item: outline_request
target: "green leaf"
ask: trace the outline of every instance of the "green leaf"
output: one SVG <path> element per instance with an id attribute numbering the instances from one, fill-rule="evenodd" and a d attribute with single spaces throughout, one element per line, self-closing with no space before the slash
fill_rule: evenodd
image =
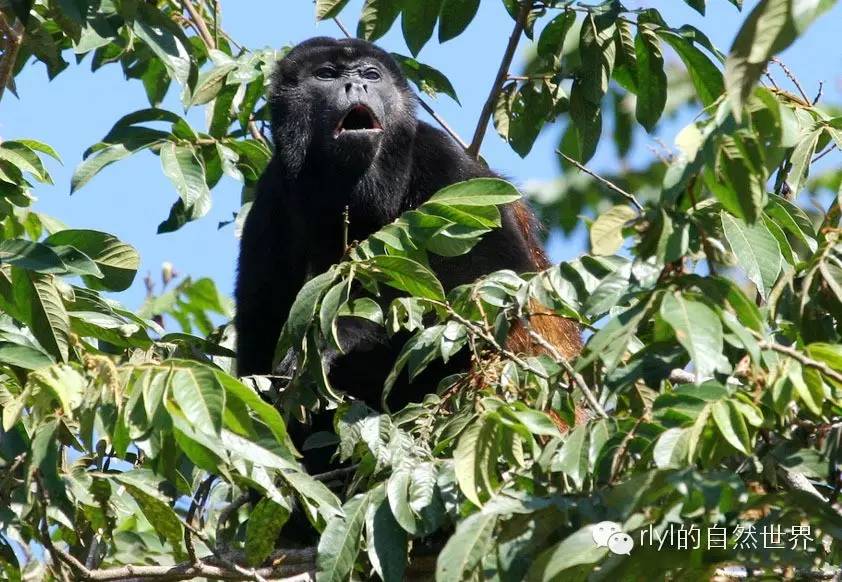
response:
<path id="1" fill-rule="evenodd" d="M 69 353 L 70 322 L 53 275 L 41 274 L 13 267 L 12 274 L 12 284 L 17 305 L 22 309 L 24 321 L 42 346 L 59 361 L 67 361 Z"/>
<path id="2" fill-rule="evenodd" d="M 192 94 L 189 105 L 192 106 L 206 104 L 215 98 L 225 86 L 228 74 L 237 68 L 237 64 L 232 62 L 224 64 L 203 72 L 199 76 L 196 86 Z"/>
<path id="3" fill-rule="evenodd" d="M 406 532 L 400 527 L 393 514 L 389 504 L 381 501 L 377 506 L 369 506 L 366 522 L 369 558 L 378 573 L 385 582 L 399 582 L 403 580 L 407 563 L 408 547 L 408 540 Z"/>
<path id="4" fill-rule="evenodd" d="M 320 21 L 332 18 L 338 15 L 348 2 L 348 0 L 316 0 L 315 6 L 316 20 Z"/>
<path id="5" fill-rule="evenodd" d="M 92 259 L 102 273 L 101 277 L 88 276 L 83 279 L 90 288 L 112 291 L 122 291 L 127 289 L 131 286 L 140 263 L 140 257 L 136 249 L 111 235 L 100 231 L 76 229 L 65 229 L 50 235 L 44 242 L 50 245 L 67 245 L 76 248 Z"/>
<path id="6" fill-rule="evenodd" d="M 717 427 L 727 442 L 740 451 L 747 455 L 751 454 L 751 446 L 750 437 L 743 416 L 733 402 L 729 401 L 717 401 L 712 406 L 711 413 Z"/>
<path id="7" fill-rule="evenodd" d="M 448 186 L 440 190 L 429 199 L 428 203 L 435 203 L 466 207 L 473 206 L 501 205 L 513 202 L 521 198 L 520 194 L 514 186 L 508 182 L 497 178 L 476 178 Z M 424 204 L 419 209 L 424 210 Z"/>
<path id="8" fill-rule="evenodd" d="M 624 240 L 622 231 L 626 223 L 636 218 L 637 214 L 634 209 L 626 205 L 618 205 L 611 208 L 605 212 L 601 213 L 591 226 L 590 233 L 591 249 L 593 254 L 605 256 L 613 255 L 622 247 Z"/>
<path id="9" fill-rule="evenodd" d="M 498 514 L 481 512 L 472 515 L 458 523 L 456 530 L 439 554 L 436 564 L 436 582 L 458 582 L 471 579 L 473 573 L 486 557 L 494 551 L 495 540 L 493 536 L 498 518 Z"/>
<path id="10" fill-rule="evenodd" d="M 93 155 L 85 159 L 75 170 L 71 180 L 71 194 L 83 186 L 101 170 L 108 165 L 131 155 L 134 152 L 122 144 L 115 144 L 98 151 Z"/>
<path id="11" fill-rule="evenodd" d="M 664 67 L 664 62 L 658 38 L 654 31 L 645 25 L 639 25 L 635 43 L 638 76 L 637 85 L 636 119 L 648 132 L 652 132 L 665 107 L 667 95 L 667 79 Z"/>
<path id="12" fill-rule="evenodd" d="M 483 418 L 477 418 L 464 430 L 460 436 L 453 454 L 455 473 L 459 487 L 466 497 L 477 506 L 482 507 L 481 498 L 489 498 L 493 490 L 492 475 L 496 469 L 497 451 L 496 443 L 497 429 L 496 424 Z"/>
<path id="13" fill-rule="evenodd" d="M 219 435 L 222 428 L 222 416 L 225 405 L 225 392 L 215 374 L 211 368 L 202 366 L 188 367 L 174 366 L 169 377 L 169 392 L 170 396 L 189 422 L 199 430 Z"/>
<path id="14" fill-rule="evenodd" d="M 245 550 L 247 564 L 253 567 L 259 566 L 274 550 L 276 540 L 283 526 L 289 518 L 290 512 L 289 508 L 283 506 L 268 498 L 264 498 L 258 502 L 250 514 L 246 529 Z"/>
<path id="15" fill-rule="evenodd" d="M 152 51 L 156 55 L 161 59 L 172 78 L 182 85 L 187 84 L 191 71 L 191 63 L 189 51 L 180 38 L 171 31 L 165 24 L 142 18 L 136 18 L 133 23 L 132 30 Z"/>
<path id="16" fill-rule="evenodd" d="M 398 0 L 366 0 L 358 23 L 357 32 L 358 37 L 372 42 L 380 38 L 389 30 L 399 14 L 401 7 L 401 2 Z"/>
<path id="17" fill-rule="evenodd" d="M 210 192 L 207 185 L 204 167 L 192 145 L 180 145 L 170 142 L 161 147 L 161 160 L 164 173 L 172 181 L 188 215 L 187 220 L 192 220 L 202 217 L 209 211 L 211 204 Z"/>
<path id="18" fill-rule="evenodd" d="M 564 442 L 556 460 L 552 463 L 552 470 L 562 472 L 572 479 L 577 487 L 581 487 L 588 472 L 589 466 L 589 449 L 587 445 L 588 425 L 582 425 L 577 427 L 569 434 Z"/>
<path id="19" fill-rule="evenodd" d="M 684 0 L 686 4 L 687 4 L 702 15 L 705 16 L 706 0 Z"/>
<path id="20" fill-rule="evenodd" d="M 548 58 L 561 55 L 567 33 L 571 30 L 576 20 L 576 13 L 571 10 L 568 10 L 558 15 L 545 26 L 540 35 L 537 47 L 538 55 L 545 58 Z"/>
<path id="21" fill-rule="evenodd" d="M 419 90 L 428 95 L 435 97 L 437 93 L 442 93 L 448 96 L 458 103 L 460 103 L 456 92 L 450 80 L 442 73 L 438 70 L 428 65 L 422 63 L 412 58 L 396 53 L 391 53 L 392 56 L 400 66 L 405 77 L 417 86 Z"/>
<path id="22" fill-rule="evenodd" d="M 762 297 L 766 298 L 774 285 L 781 270 L 782 258 L 779 245 L 774 237 L 762 222 L 749 225 L 725 212 L 721 212 L 721 217 L 724 234 L 739 264 L 746 273 L 747 277 L 754 283 Z"/>
<path id="23" fill-rule="evenodd" d="M 328 521 L 319 541 L 316 561 L 318 582 L 345 582 L 352 570 L 361 545 L 361 536 L 370 499 L 371 492 L 356 495 L 347 501 L 343 506 L 343 515 L 332 518 Z"/>
<path id="24" fill-rule="evenodd" d="M 823 127 L 810 132 L 797 144 L 790 157 L 791 168 L 787 177 L 787 182 L 791 191 L 793 196 L 797 195 L 804 184 L 809 173 L 810 167 L 819 139 L 823 132 Z"/>
<path id="25" fill-rule="evenodd" d="M 183 546 L 183 527 L 177 515 L 171 506 L 161 498 L 159 494 L 144 481 L 137 479 L 134 471 L 115 474 L 113 478 L 121 482 L 128 492 L 138 505 L 143 514 L 161 538 L 167 541 L 172 548 L 176 559 L 180 560 L 185 558 Z"/>
<path id="26" fill-rule="evenodd" d="M 658 35 L 674 49 L 683 62 L 690 76 L 700 100 L 705 107 L 711 106 L 724 92 L 724 81 L 723 74 L 705 54 L 692 43 L 682 36 L 660 28 L 657 31 Z"/>
<path id="27" fill-rule="evenodd" d="M 432 35 L 436 22 L 438 18 L 442 0 L 426 0 L 422 2 L 412 2 L 404 3 L 402 15 L 402 31 L 407 44 L 413 56 L 417 55 Z"/>
<path id="28" fill-rule="evenodd" d="M 378 274 L 385 278 L 385 282 L 391 286 L 404 291 L 412 295 L 440 301 L 445 300 L 445 294 L 442 285 L 432 271 L 420 263 L 406 257 L 398 256 L 377 255 L 368 260 L 370 264 Z"/>
<path id="29" fill-rule="evenodd" d="M 565 538 L 559 543 L 541 553 L 533 562 L 526 580 L 548 582 L 566 578 L 565 571 L 580 566 L 586 566 L 600 562 L 608 552 L 608 548 L 596 546 L 593 536 L 595 525 L 588 525 Z"/>
<path id="30" fill-rule="evenodd" d="M 441 8 L 438 34 L 439 42 L 443 43 L 454 38 L 462 33 L 474 18 L 480 5 L 480 0 L 443 0 Z"/>
<path id="31" fill-rule="evenodd" d="M 679 342 L 689 354 L 694 364 L 697 377 L 710 377 L 716 371 L 726 372 L 730 369 L 727 360 L 723 355 L 723 334 L 721 321 L 716 313 L 703 303 L 689 299 L 683 295 L 669 293 L 664 296 L 660 309 L 661 317 L 672 327 Z"/>
<path id="32" fill-rule="evenodd" d="M 787 48 L 817 17 L 832 6 L 834 2 L 825 0 L 761 0 L 749 15 L 738 33 L 726 62 L 725 83 L 735 119 L 740 122 L 743 108 L 771 57 Z"/>
<path id="33" fill-rule="evenodd" d="M 24 269 L 46 273 L 63 273 L 67 271 L 66 266 L 59 255 L 47 245 L 20 239 L 10 239 L 0 242 L 0 264 L 10 264 Z"/>

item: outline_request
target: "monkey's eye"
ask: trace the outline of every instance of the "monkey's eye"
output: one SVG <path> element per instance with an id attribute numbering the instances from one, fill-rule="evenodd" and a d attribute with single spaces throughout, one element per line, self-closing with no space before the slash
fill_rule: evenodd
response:
<path id="1" fill-rule="evenodd" d="M 330 67 L 321 67 L 315 72 L 315 76 L 319 79 L 324 80 L 330 80 L 338 78 L 338 72 L 334 69 Z"/>
<path id="2" fill-rule="evenodd" d="M 371 68 L 363 71 L 362 76 L 364 79 L 372 81 L 377 81 L 381 79 L 381 74 L 377 69 Z"/>

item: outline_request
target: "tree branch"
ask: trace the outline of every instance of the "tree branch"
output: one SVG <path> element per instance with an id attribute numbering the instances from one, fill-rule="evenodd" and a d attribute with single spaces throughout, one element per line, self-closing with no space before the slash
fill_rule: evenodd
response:
<path id="1" fill-rule="evenodd" d="M 507 76 L 516 49 L 520 40 L 528 14 L 532 6 L 532 0 L 522 0 L 514 28 L 510 37 L 494 82 L 479 117 L 472 141 L 466 151 L 472 158 L 478 158 L 481 145 L 496 102 Z"/>
<path id="2" fill-rule="evenodd" d="M 643 207 L 633 194 L 626 191 L 617 185 L 593 171 L 589 169 L 578 161 L 559 150 L 556 152 L 567 161 L 579 169 L 592 177 L 613 191 L 621 195 L 634 205 L 639 213 L 643 211 Z"/>
<path id="3" fill-rule="evenodd" d="M 1 101 L 5 90 L 11 81 L 13 75 L 18 53 L 23 40 L 24 29 L 21 23 L 10 24 L 6 19 L 4 15 L 0 13 L 0 31 L 5 39 L 5 44 L 3 48 L 3 53 L 0 57 L 0 99 Z"/>

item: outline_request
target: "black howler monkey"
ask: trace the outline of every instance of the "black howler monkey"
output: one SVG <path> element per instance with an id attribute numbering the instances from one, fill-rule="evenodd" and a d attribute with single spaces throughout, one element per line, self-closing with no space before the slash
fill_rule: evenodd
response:
<path id="1" fill-rule="evenodd" d="M 236 290 L 239 375 L 270 373 L 274 349 L 294 298 L 306 280 L 339 261 L 343 252 L 343 212 L 347 205 L 350 215 L 349 240 L 361 240 L 450 184 L 476 177 L 495 176 L 484 165 L 473 159 L 443 132 L 416 118 L 416 98 L 394 60 L 382 49 L 358 39 L 335 39 L 319 37 L 300 43 L 277 64 L 269 97 L 275 154 L 260 180 L 256 196 L 243 231 Z M 469 282 L 501 268 L 530 273 L 549 266 L 536 234 L 534 216 L 523 203 L 514 203 L 502 208 L 502 228 L 489 232 L 469 254 L 452 258 L 431 257 L 432 266 L 446 289 Z M 346 318 L 339 323 L 339 339 L 346 355 L 328 354 L 331 384 L 378 408 L 384 380 L 401 346 L 382 329 L 359 318 Z M 577 324 L 557 317 L 538 318 L 534 326 L 566 355 L 573 355 L 581 349 Z M 436 385 L 395 385 L 388 404 L 396 410 L 408 402 L 418 401 Z M 510 335 L 508 346 L 518 352 L 535 351 L 526 334 L 515 326 Z"/>

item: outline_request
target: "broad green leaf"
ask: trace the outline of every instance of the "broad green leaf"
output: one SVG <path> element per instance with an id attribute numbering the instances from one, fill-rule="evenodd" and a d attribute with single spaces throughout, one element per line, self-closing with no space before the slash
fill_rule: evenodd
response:
<path id="1" fill-rule="evenodd" d="M 338 15 L 348 2 L 348 0 L 316 0 L 315 4 L 316 20 L 320 21 L 332 18 Z"/>
<path id="2" fill-rule="evenodd" d="M 417 86 L 419 90 L 428 95 L 434 98 L 437 94 L 442 93 L 448 96 L 458 103 L 460 102 L 456 92 L 450 80 L 440 71 L 415 59 L 396 53 L 391 53 L 393 58 L 398 62 L 405 77 Z"/>
<path id="3" fill-rule="evenodd" d="M 47 245 L 20 239 L 10 239 L 0 242 L 0 264 L 10 264 L 27 270 L 45 273 L 63 273 L 67 271 L 66 266 L 59 255 Z"/>
<path id="4" fill-rule="evenodd" d="M 71 180 L 71 194 L 83 186 L 101 170 L 106 166 L 127 157 L 134 153 L 124 145 L 118 143 L 107 147 L 86 158 L 75 170 Z"/>
<path id="5" fill-rule="evenodd" d="M 445 42 L 454 38 L 462 33 L 474 18 L 480 5 L 480 0 L 443 0 L 441 8 L 438 38 L 441 43 Z"/>
<path id="6" fill-rule="evenodd" d="M 438 555 L 436 566 L 436 582 L 460 581 L 472 579 L 472 574 L 487 556 L 494 551 L 495 541 L 493 536 L 498 518 L 498 514 L 480 512 L 467 517 L 458 524 L 456 530 Z"/>
<path id="7" fill-rule="evenodd" d="M 819 140 L 824 130 L 820 128 L 810 132 L 803 137 L 796 146 L 790 157 L 791 168 L 787 177 L 787 182 L 791 191 L 793 196 L 797 195 L 804 184 L 809 173 L 810 167 Z"/>
<path id="8" fill-rule="evenodd" d="M 720 432 L 729 444 L 745 454 L 751 454 L 751 446 L 750 437 L 743 417 L 738 408 L 730 401 L 718 401 L 712 405 L 711 413 L 716 425 Z"/>
<path id="9" fill-rule="evenodd" d="M 689 428 L 675 428 L 664 431 L 659 437 L 652 451 L 652 456 L 656 466 L 659 468 L 680 467 L 686 466 L 689 455 L 689 444 L 691 432 Z"/>
<path id="10" fill-rule="evenodd" d="M 155 490 L 133 478 L 132 472 L 115 474 L 114 478 L 122 484 L 138 505 L 143 514 L 161 538 L 166 540 L 170 544 L 177 559 L 184 559 L 185 555 L 183 545 L 183 527 L 179 518 L 173 509 Z"/>
<path id="11" fill-rule="evenodd" d="M 67 361 L 69 352 L 70 321 L 53 275 L 35 273 L 17 268 L 12 269 L 12 282 L 17 305 L 23 310 L 25 322 L 41 345 L 52 355 L 60 361 Z"/>
<path id="12" fill-rule="evenodd" d="M 258 502 L 250 514 L 246 529 L 245 549 L 246 563 L 252 567 L 259 566 L 271 553 L 274 549 L 278 535 L 289 517 L 290 513 L 289 508 L 279 504 L 267 497 Z"/>
<path id="13" fill-rule="evenodd" d="M 577 14 L 573 11 L 564 11 L 553 19 L 545 26 L 540 35 L 537 48 L 539 56 L 546 58 L 560 55 L 563 48 L 566 36 L 575 22 Z"/>
<path id="14" fill-rule="evenodd" d="M 180 38 L 176 35 L 166 26 L 159 22 L 154 22 L 141 18 L 136 18 L 133 24 L 132 30 L 163 62 L 172 78 L 182 85 L 186 84 L 189 78 L 191 70 L 191 61 L 189 51 Z"/>
<path id="15" fill-rule="evenodd" d="M 100 231 L 73 229 L 65 229 L 50 235 L 44 242 L 51 245 L 68 245 L 78 249 L 92 259 L 101 272 L 103 277 L 85 277 L 86 284 L 91 288 L 112 291 L 122 291 L 127 289 L 131 286 L 140 263 L 140 257 L 136 249 L 111 235 Z"/>
<path id="16" fill-rule="evenodd" d="M 617 205 L 600 214 L 591 226 L 590 232 L 591 250 L 594 255 L 608 256 L 613 255 L 619 251 L 623 244 L 624 238 L 622 231 L 626 223 L 638 216 L 635 210 L 626 205 Z"/>
<path id="17" fill-rule="evenodd" d="M 703 52 L 692 43 L 682 36 L 663 29 L 658 29 L 657 34 L 674 49 L 683 62 L 690 76 L 700 100 L 703 106 L 707 107 L 714 103 L 724 92 L 724 83 L 723 74 Z"/>
<path id="18" fill-rule="evenodd" d="M 329 519 L 319 541 L 316 563 L 317 569 L 316 578 L 318 582 L 345 582 L 352 570 L 362 542 L 362 533 L 371 493 L 355 495 L 343 505 L 343 515 Z"/>
<path id="19" fill-rule="evenodd" d="M 562 447 L 552 465 L 552 471 L 560 471 L 566 474 L 575 483 L 576 487 L 581 487 L 588 472 L 589 466 L 589 449 L 587 445 L 588 429 L 588 425 L 582 425 L 575 428 L 567 437 Z"/>
<path id="20" fill-rule="evenodd" d="M 225 405 L 225 394 L 224 390 L 212 369 L 207 367 L 183 367 L 175 365 L 172 369 L 169 379 L 169 393 L 175 404 L 180 408 L 187 420 L 193 424 L 199 431 L 207 431 L 213 434 L 219 434 L 222 427 L 222 416 Z"/>
<path id="21" fill-rule="evenodd" d="M 189 220 L 200 218 L 210 210 L 210 193 L 206 181 L 204 167 L 192 145 L 177 145 L 170 141 L 161 148 L 161 160 L 164 173 L 173 183 L 186 210 L 189 214 Z"/>
<path id="22" fill-rule="evenodd" d="M 372 257 L 369 261 L 375 272 L 384 277 L 386 284 L 416 296 L 441 301 L 445 299 L 444 289 L 433 272 L 420 263 L 406 257 L 398 256 L 377 255 Z"/>
<path id="23" fill-rule="evenodd" d="M 435 194 L 429 199 L 429 203 L 435 203 L 466 207 L 473 206 L 501 205 L 516 201 L 522 197 L 515 187 L 508 182 L 495 178 L 476 178 L 464 182 L 460 182 L 446 187 Z"/>
<path id="24" fill-rule="evenodd" d="M 389 30 L 396 19 L 401 9 L 401 2 L 398 0 L 365 0 L 357 27 L 357 37 L 374 42 L 381 37 Z"/>
<path id="25" fill-rule="evenodd" d="M 422 2 L 412 2 L 404 3 L 402 14 L 402 27 L 403 35 L 412 54 L 416 56 L 431 37 L 438 18 L 442 0 L 426 0 Z"/>
<path id="26" fill-rule="evenodd" d="M 725 212 L 721 212 L 721 218 L 725 236 L 739 264 L 746 273 L 747 277 L 755 284 L 762 297 L 766 298 L 776 281 L 781 269 L 782 258 L 779 245 L 774 237 L 762 222 L 749 225 Z"/>
<path id="27" fill-rule="evenodd" d="M 461 490 L 468 499 L 477 506 L 482 507 L 482 499 L 490 497 L 493 488 L 492 475 L 495 470 L 497 456 L 496 451 L 497 428 L 496 424 L 483 418 L 477 418 L 463 431 L 458 440 L 454 454 L 454 465 L 457 482 Z"/>
<path id="28" fill-rule="evenodd" d="M 660 309 L 661 316 L 672 328 L 679 342 L 689 354 L 694 364 L 697 377 L 710 377 L 716 371 L 727 372 L 729 368 L 728 362 L 723 353 L 723 334 L 721 321 L 715 312 L 703 303 L 689 299 L 682 295 L 669 293 L 664 296 Z"/>
<path id="29" fill-rule="evenodd" d="M 596 546 L 593 536 L 595 525 L 588 525 L 565 538 L 559 543 L 541 553 L 533 562 L 527 578 L 530 582 L 535 581 L 549 582 L 564 579 L 566 570 L 581 566 L 586 566 L 600 562 L 608 552 L 608 548 Z"/>
<path id="30" fill-rule="evenodd" d="M 664 68 L 664 61 L 658 37 L 653 30 L 645 25 L 639 25 L 635 43 L 638 79 L 636 109 L 636 117 L 639 123 L 649 132 L 653 130 L 665 107 L 667 95 L 667 77 Z"/>
<path id="31" fill-rule="evenodd" d="M 373 504 L 369 507 L 366 522 L 368 553 L 370 561 L 384 582 L 401 582 L 404 578 L 407 563 L 408 547 L 408 536 L 398 523 L 393 515 L 389 503 L 381 501 L 377 506 Z"/>

